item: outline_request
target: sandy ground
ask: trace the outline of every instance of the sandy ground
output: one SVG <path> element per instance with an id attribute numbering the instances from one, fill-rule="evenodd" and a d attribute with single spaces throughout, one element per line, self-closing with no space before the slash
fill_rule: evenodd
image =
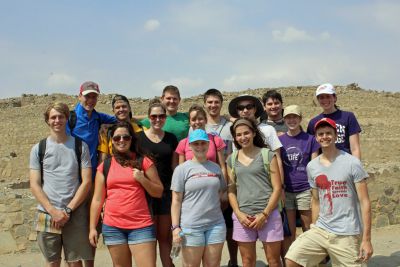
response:
<path id="1" fill-rule="evenodd" d="M 400 267 L 400 225 L 396 225 L 389 227 L 374 229 L 372 234 L 373 238 L 374 255 L 368 263 L 368 267 Z M 9 254 L 0 256 L 0 267 L 31 267 L 44 266 L 44 262 L 40 253 L 25 253 L 23 254 Z M 106 248 L 102 248 L 97 251 L 95 266 L 97 267 L 108 266 L 112 266 L 111 258 Z M 257 254 L 258 256 L 257 267 L 267 266 L 261 243 L 257 244 Z M 221 266 L 226 266 L 229 258 L 228 252 L 226 246 L 224 246 L 221 264 Z M 177 266 L 181 266 L 179 259 L 175 264 Z M 157 266 L 162 266 L 158 258 Z M 239 257 L 239 263 L 240 261 L 240 255 Z"/>

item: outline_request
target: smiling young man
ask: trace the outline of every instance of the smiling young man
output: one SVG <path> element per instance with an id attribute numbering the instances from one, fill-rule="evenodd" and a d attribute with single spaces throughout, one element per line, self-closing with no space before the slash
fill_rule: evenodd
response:
<path id="1" fill-rule="evenodd" d="M 274 127 L 277 132 L 278 136 L 279 136 L 287 132 L 288 130 L 283 118 L 283 104 L 282 95 L 275 90 L 269 90 L 262 96 L 262 100 L 264 107 L 265 113 L 261 114 L 260 121 L 265 123 Z"/>
<path id="2" fill-rule="evenodd" d="M 336 122 L 328 118 L 322 118 L 314 125 L 315 136 L 322 149 L 322 154 L 310 162 L 307 166 L 307 173 L 309 182 L 312 189 L 312 225 L 310 230 L 299 236 L 289 249 L 286 255 L 286 266 L 290 267 L 299 266 L 315 266 L 329 254 L 332 261 L 332 266 L 363 266 L 372 255 L 373 251 L 371 240 L 371 207 L 366 180 L 368 175 L 357 158 L 337 148 L 335 144 L 337 137 Z"/>
<path id="3" fill-rule="evenodd" d="M 89 147 L 92 169 L 92 179 L 94 180 L 98 163 L 97 149 L 99 142 L 99 131 L 101 124 L 111 124 L 116 122 L 116 117 L 106 114 L 97 112 L 95 109 L 100 92 L 98 84 L 90 81 L 89 81 L 82 84 L 80 88 L 80 92 L 78 97 L 79 101 L 74 110 L 76 117 L 75 125 L 71 126 L 71 117 L 67 127 L 67 133 L 73 136 L 78 137 L 86 143 Z"/>
<path id="4" fill-rule="evenodd" d="M 112 104 L 112 110 L 118 122 L 119 121 L 123 121 L 127 122 L 131 124 L 135 133 L 138 133 L 144 130 L 140 123 L 136 119 L 132 118 L 132 112 L 131 107 L 129 101 L 127 97 L 122 95 L 117 94 L 113 97 Z M 109 135 L 109 124 L 107 128 L 100 131 L 100 139 L 98 147 L 99 159 L 100 164 L 108 155 L 112 154 L 112 143 L 111 139 Z"/>
<path id="5" fill-rule="evenodd" d="M 179 106 L 181 99 L 179 90 L 176 86 L 172 85 L 167 85 L 163 90 L 161 98 L 162 103 L 164 104 L 167 110 L 167 118 L 163 130 L 172 133 L 176 136 L 179 141 L 187 137 L 189 129 L 189 118 L 187 113 L 178 112 Z M 150 128 L 150 122 L 148 118 L 144 118 L 141 122 L 146 128 Z"/>
<path id="6" fill-rule="evenodd" d="M 30 186 L 33 194 L 39 203 L 36 226 L 38 233 L 37 239 L 39 247 L 46 260 L 46 266 L 56 267 L 61 265 L 61 251 L 64 250 L 64 257 L 69 267 L 82 267 L 82 260 L 92 261 L 94 257 L 93 250 L 88 241 L 88 227 L 89 213 L 86 199 L 91 186 L 91 165 L 88 147 L 85 143 L 81 141 L 80 153 L 80 163 L 77 154 L 77 139 L 66 135 L 65 129 L 69 112 L 68 106 L 63 103 L 54 103 L 49 105 L 44 114 L 45 120 L 50 129 L 50 134 L 44 141 L 44 149 L 41 142 L 32 148 L 30 156 Z"/>

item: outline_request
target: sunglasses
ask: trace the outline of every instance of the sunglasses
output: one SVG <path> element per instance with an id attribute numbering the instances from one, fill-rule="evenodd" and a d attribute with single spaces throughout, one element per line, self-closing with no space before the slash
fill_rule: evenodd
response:
<path id="1" fill-rule="evenodd" d="M 149 115 L 149 118 L 152 120 L 156 120 L 158 118 L 159 120 L 163 120 L 166 119 L 167 115 L 166 117 L 166 114 L 161 114 L 157 115 L 155 114 L 151 114 L 153 115 Z"/>
<path id="2" fill-rule="evenodd" d="M 245 109 L 250 110 L 255 108 L 255 105 L 253 104 L 249 104 L 245 105 L 239 105 L 237 106 L 237 110 L 242 111 Z"/>
<path id="3" fill-rule="evenodd" d="M 132 138 L 132 136 L 128 135 L 116 135 L 112 137 L 112 140 L 115 142 L 122 141 L 120 140 L 125 141 L 130 141 Z"/>

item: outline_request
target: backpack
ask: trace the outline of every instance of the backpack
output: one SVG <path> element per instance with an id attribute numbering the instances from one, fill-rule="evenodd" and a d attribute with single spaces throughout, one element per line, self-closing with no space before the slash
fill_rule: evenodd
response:
<path id="1" fill-rule="evenodd" d="M 271 150 L 267 148 L 261 148 L 261 153 L 264 166 L 264 169 L 268 175 L 269 180 L 271 183 L 270 168 L 270 155 Z M 238 150 L 234 150 L 231 155 L 231 173 L 235 183 L 236 183 L 235 164 L 238 154 Z M 278 207 L 280 212 L 282 212 L 283 207 L 283 203 L 281 199 L 280 199 L 278 203 Z"/>
<path id="2" fill-rule="evenodd" d="M 68 120 L 68 125 L 71 133 L 72 135 L 72 132 L 76 125 L 77 121 L 77 116 L 75 110 L 70 110 L 70 114 Z M 99 120 L 99 130 L 102 124 L 103 124 L 101 120 L 101 116 L 99 115 L 97 119 Z"/>
<path id="3" fill-rule="evenodd" d="M 82 183 L 81 172 L 81 164 L 82 144 L 82 140 L 76 137 L 74 137 L 75 141 L 75 153 L 77 158 L 78 166 L 78 175 L 79 183 Z M 41 183 L 43 186 L 43 165 L 44 157 L 46 149 L 46 144 L 47 138 L 43 138 L 45 139 L 40 140 L 39 145 L 39 149 L 38 153 L 40 166 L 41 176 Z"/>
<path id="4" fill-rule="evenodd" d="M 104 177 L 105 193 L 107 197 L 107 179 L 109 171 L 110 170 L 112 157 L 108 157 L 104 160 L 103 165 L 103 173 Z M 151 217 L 153 218 L 154 213 L 153 215 L 152 201 L 152 197 L 148 194 L 146 190 L 144 190 L 145 192 L 146 199 Z M 137 160 L 139 165 L 142 166 L 143 158 L 141 155 Z"/>

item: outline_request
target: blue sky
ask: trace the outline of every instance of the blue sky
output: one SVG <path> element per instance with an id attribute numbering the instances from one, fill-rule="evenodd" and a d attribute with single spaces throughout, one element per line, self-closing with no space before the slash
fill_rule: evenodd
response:
<path id="1" fill-rule="evenodd" d="M 344 85 L 354 82 L 367 89 L 391 91 L 400 91 L 398 80 L 400 65 L 400 1 L 341 0 L 331 1 L 290 1 L 286 0 L 276 1 L 127 1 L 89 1 L 39 0 L 35 1 L 3 0 L 0 11 L 0 92 L 2 98 L 18 96 L 24 93 L 36 94 L 55 93 L 77 94 L 81 83 L 88 80 L 98 82 L 103 93 L 120 93 L 132 97 L 149 97 L 158 96 L 165 85 L 174 84 L 179 87 L 183 96 L 197 95 L 210 88 L 217 88 L 224 91 L 233 91 L 250 88 L 302 85 L 316 85 L 327 82 Z"/>

